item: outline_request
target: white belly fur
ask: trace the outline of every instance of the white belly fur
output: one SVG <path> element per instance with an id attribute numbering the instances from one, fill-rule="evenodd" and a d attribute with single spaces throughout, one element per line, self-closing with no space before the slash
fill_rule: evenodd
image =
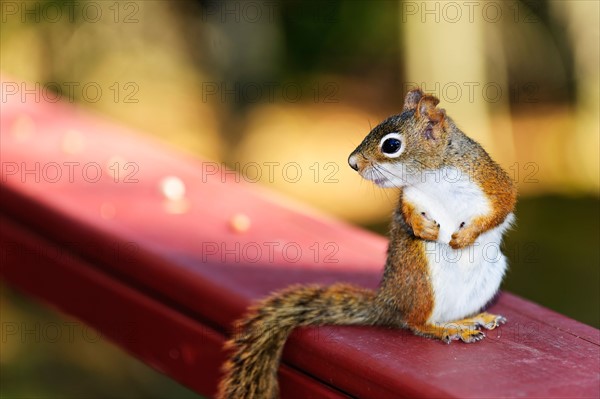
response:
<path id="1" fill-rule="evenodd" d="M 403 192 L 404 198 L 414 204 L 419 212 L 426 212 L 428 216 L 440 223 L 440 232 L 437 242 L 426 242 L 425 249 L 434 296 L 434 308 L 429 319 L 430 323 L 444 323 L 467 317 L 479 311 L 496 293 L 507 268 L 507 260 L 500 250 L 500 246 L 503 234 L 515 218 L 511 213 L 501 225 L 482 234 L 472 246 L 458 250 L 452 249 L 448 244 L 453 233 L 459 229 L 462 222 L 468 223 L 475 217 L 488 213 L 490 209 L 489 202 L 478 185 L 470 181 L 467 176 L 460 176 L 457 171 L 447 168 L 425 177 L 405 188 Z"/>

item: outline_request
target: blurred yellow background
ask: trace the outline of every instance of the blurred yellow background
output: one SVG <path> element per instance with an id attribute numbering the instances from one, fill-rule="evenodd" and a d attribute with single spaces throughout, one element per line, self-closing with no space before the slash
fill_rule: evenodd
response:
<path id="1" fill-rule="evenodd" d="M 600 323 L 599 264 L 600 106 L 599 1 L 473 1 L 469 2 L 407 1 L 128 1 L 118 2 L 81 0 L 75 3 L 66 1 L 1 1 L 0 71 L 28 89 L 39 87 L 47 96 L 71 102 L 142 131 L 195 156 L 225 164 L 241 172 L 247 182 L 261 184 L 334 215 L 384 233 L 397 195 L 364 181 L 346 165 L 346 158 L 373 126 L 391 114 L 400 113 L 404 93 L 415 85 L 438 96 L 447 112 L 467 134 L 479 141 L 519 184 L 518 228 L 509 235 L 506 246 L 512 269 L 506 288 L 597 327 Z M 21 299 L 11 292 L 3 296 L 2 313 L 18 319 Z M 2 366 L 18 367 L 18 349 L 7 350 L 3 339 Z M 14 376 L 12 393 L 18 394 L 23 381 Z"/>

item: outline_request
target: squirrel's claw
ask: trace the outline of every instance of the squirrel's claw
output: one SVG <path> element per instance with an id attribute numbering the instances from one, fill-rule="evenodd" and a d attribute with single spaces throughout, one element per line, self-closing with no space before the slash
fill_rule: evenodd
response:
<path id="1" fill-rule="evenodd" d="M 479 327 L 482 327 L 488 330 L 492 330 L 507 322 L 506 318 L 500 315 L 496 315 L 485 312 L 483 312 L 471 318 L 460 320 L 460 324 L 475 325 Z"/>
<path id="2" fill-rule="evenodd" d="M 451 328 L 445 331 L 441 339 L 444 343 L 450 344 L 454 340 L 460 340 L 466 343 L 471 343 L 479 341 L 485 338 L 485 333 L 478 329 L 470 327 L 460 326 L 463 328 Z"/>
<path id="3" fill-rule="evenodd" d="M 449 244 L 453 249 L 461 249 L 473 245 L 476 240 L 480 234 L 476 229 L 471 226 L 468 227 L 459 229 L 459 230 L 452 234 Z"/>
<path id="4" fill-rule="evenodd" d="M 424 211 L 419 214 L 414 214 L 411 221 L 411 226 L 413 230 L 414 235 L 422 239 L 432 241 L 436 241 L 438 237 L 440 228 L 440 224 L 434 220 L 428 217 Z"/>
<path id="5" fill-rule="evenodd" d="M 485 338 L 486 336 L 484 332 L 480 330 L 468 330 L 468 333 L 464 334 L 466 333 L 461 334 L 461 340 L 466 343 L 470 343 L 479 341 Z"/>
<path id="6" fill-rule="evenodd" d="M 482 324 L 483 327 L 489 330 L 490 330 L 494 329 L 507 322 L 507 320 L 505 317 L 498 315 L 487 315 L 494 317 L 493 319 L 484 324 Z"/>

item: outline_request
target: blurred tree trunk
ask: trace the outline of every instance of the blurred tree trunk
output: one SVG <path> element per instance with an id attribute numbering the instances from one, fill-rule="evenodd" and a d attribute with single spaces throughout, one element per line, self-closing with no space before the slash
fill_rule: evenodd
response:
<path id="1" fill-rule="evenodd" d="M 416 85 L 440 98 L 441 105 L 464 131 L 483 145 L 500 163 L 507 164 L 514 161 L 513 139 L 509 116 L 509 97 L 504 56 L 497 29 L 501 27 L 484 20 L 480 8 L 473 9 L 470 16 L 468 9 L 456 2 L 450 7 L 445 2 L 403 2 L 400 6 L 400 25 L 404 48 L 405 78 L 409 87 Z M 494 62 L 494 76 L 490 76 L 488 62 Z M 492 124 L 492 110 L 494 115 Z"/>
<path id="2" fill-rule="evenodd" d="M 557 17 L 565 21 L 575 55 L 575 69 L 577 88 L 575 118 L 576 129 L 570 135 L 568 154 L 569 173 L 574 181 L 583 187 L 592 188 L 597 194 L 600 189 L 600 73 L 600 3 L 593 1 L 587 2 L 579 1 L 573 2 L 552 2 L 553 9 Z"/>

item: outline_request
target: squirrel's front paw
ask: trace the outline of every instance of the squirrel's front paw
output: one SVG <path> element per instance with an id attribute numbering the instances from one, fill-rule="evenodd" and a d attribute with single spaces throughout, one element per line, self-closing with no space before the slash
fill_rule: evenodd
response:
<path id="1" fill-rule="evenodd" d="M 424 211 L 419 214 L 414 214 L 412 218 L 412 228 L 415 236 L 425 240 L 435 241 L 438 237 L 440 228 L 440 224 L 434 220 L 428 217 Z"/>
<path id="2" fill-rule="evenodd" d="M 460 249 L 472 245 L 479 236 L 480 232 L 471 224 L 471 225 L 465 227 L 461 227 L 459 230 L 452 234 L 449 244 L 453 249 Z"/>

